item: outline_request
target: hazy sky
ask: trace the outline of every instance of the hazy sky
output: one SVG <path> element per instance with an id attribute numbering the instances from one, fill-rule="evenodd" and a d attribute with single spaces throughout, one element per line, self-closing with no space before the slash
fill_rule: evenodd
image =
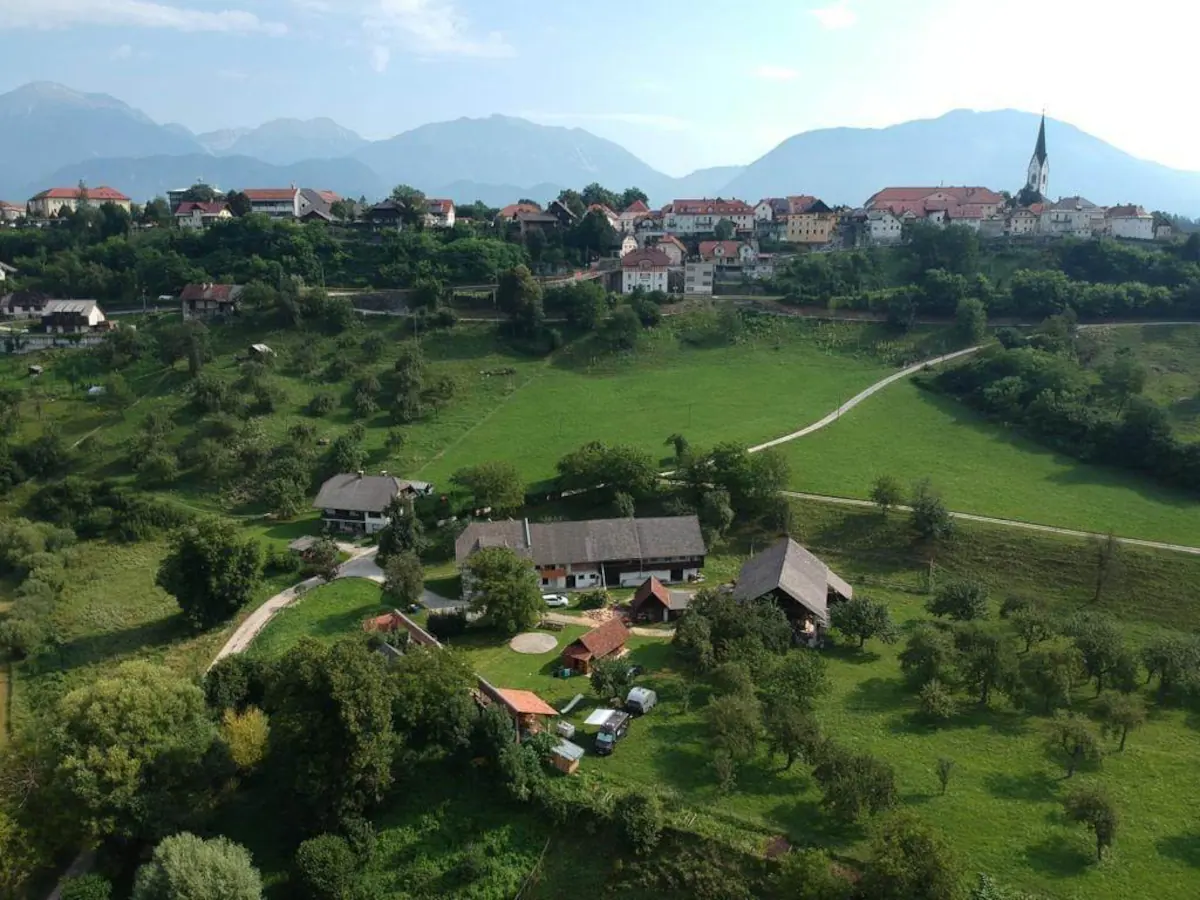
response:
<path id="1" fill-rule="evenodd" d="M 618 141 L 651 164 L 676 176 L 701 166 L 749 162 L 794 132 L 835 125 L 880 126 L 962 107 L 1042 109 L 1143 158 L 1200 171 L 1200 146 L 1185 98 L 1192 93 L 1194 40 L 1200 21 L 1198 0 L 942 0 L 620 0 L 0 0 L 0 92 L 32 80 L 55 80 L 81 90 L 112 93 L 161 122 L 178 121 L 197 131 L 260 123 L 270 118 L 328 116 L 370 138 L 385 137 L 426 122 L 503 112 L 548 124 L 578 126 Z"/>

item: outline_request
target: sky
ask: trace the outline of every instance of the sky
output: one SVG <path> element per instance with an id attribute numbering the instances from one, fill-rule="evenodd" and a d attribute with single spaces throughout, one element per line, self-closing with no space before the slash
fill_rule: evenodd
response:
<path id="1" fill-rule="evenodd" d="M 1139 156 L 1179 168 L 1200 170 L 1200 125 L 1169 99 L 1190 94 L 1194 35 L 1200 27 L 1200 2 L 1190 0 L 938 0 L 599 0 L 0 0 L 0 93 L 34 80 L 58 81 L 78 90 L 113 94 L 160 122 L 178 122 L 198 132 L 261 123 L 272 118 L 327 116 L 371 139 L 384 138 L 428 122 L 501 113 L 552 125 L 583 128 L 620 143 L 658 169 L 675 176 L 706 166 L 749 163 L 795 132 L 834 126 L 879 127 L 961 108 L 1042 110 Z"/>

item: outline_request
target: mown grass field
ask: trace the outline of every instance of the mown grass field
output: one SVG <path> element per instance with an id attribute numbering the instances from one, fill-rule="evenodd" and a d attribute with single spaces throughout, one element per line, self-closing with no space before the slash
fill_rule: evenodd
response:
<path id="1" fill-rule="evenodd" d="M 1119 535 L 1200 547 L 1200 502 L 1138 476 L 1115 469 L 1089 465 L 1052 452 L 991 422 L 953 400 L 924 392 L 906 379 L 875 395 L 823 430 L 783 446 L 792 466 L 792 486 L 799 491 L 866 499 L 874 478 L 887 473 L 909 484 L 928 476 L 953 510 L 1101 533 L 1112 531 Z"/>
<path id="2" fill-rule="evenodd" d="M 311 589 L 292 605 L 279 611 L 255 639 L 248 652 L 252 655 L 272 660 L 282 655 L 303 637 L 310 637 L 326 644 L 331 644 L 342 638 L 359 630 L 363 621 L 384 611 L 380 586 L 366 579 L 346 578 Z"/>

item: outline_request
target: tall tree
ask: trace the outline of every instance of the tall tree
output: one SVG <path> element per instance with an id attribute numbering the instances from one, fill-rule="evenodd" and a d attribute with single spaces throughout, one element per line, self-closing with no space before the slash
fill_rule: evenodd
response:
<path id="1" fill-rule="evenodd" d="M 463 568 L 464 582 L 471 595 L 471 609 L 482 614 L 484 621 L 503 633 L 512 634 L 527 630 L 539 621 L 543 608 L 539 584 L 536 572 L 527 560 L 508 548 L 493 547 L 484 549 L 472 555 Z"/>
<path id="2" fill-rule="evenodd" d="M 526 337 L 534 337 L 540 332 L 545 318 L 543 306 L 543 290 L 528 268 L 522 265 L 503 272 L 500 277 L 496 295 L 498 308 L 508 315 L 515 334 Z"/>
<path id="3" fill-rule="evenodd" d="M 426 196 L 420 191 L 406 184 L 400 184 L 393 188 L 390 198 L 396 205 L 401 221 L 405 227 L 421 230 L 424 226 L 427 212 Z"/>
<path id="4" fill-rule="evenodd" d="M 1115 806 L 1106 793 L 1098 786 L 1079 786 L 1066 797 L 1063 802 L 1065 815 L 1071 821 L 1085 825 L 1095 834 L 1097 861 L 1102 861 L 1104 849 L 1112 847 L 1118 829 L 1119 817 Z"/>
<path id="5" fill-rule="evenodd" d="M 1105 590 L 1113 581 L 1119 577 L 1121 567 L 1123 546 L 1113 533 L 1109 532 L 1106 536 L 1092 538 L 1092 555 L 1096 569 L 1093 603 L 1099 603 Z"/>
<path id="6" fill-rule="evenodd" d="M 175 598 L 187 619 L 195 628 L 209 628 L 226 620 L 248 602 L 257 586 L 261 570 L 261 549 L 255 540 L 241 540 L 233 523 L 206 518 L 181 530 L 172 538 L 170 550 L 159 566 L 156 583 Z"/>
<path id="7" fill-rule="evenodd" d="M 424 590 L 424 571 L 419 557 L 410 550 L 390 555 L 383 567 L 385 579 L 383 586 L 383 595 L 388 602 L 405 608 L 420 601 Z"/>
<path id="8" fill-rule="evenodd" d="M 216 738 L 216 729 L 208 713 L 200 687 L 164 668 L 141 661 L 124 663 L 108 674 L 68 693 L 59 704 L 55 746 L 58 782 L 73 819 L 89 838 L 113 835 L 144 840 L 159 838 L 187 822 L 203 804 L 201 800 L 206 784 L 203 764 Z"/>

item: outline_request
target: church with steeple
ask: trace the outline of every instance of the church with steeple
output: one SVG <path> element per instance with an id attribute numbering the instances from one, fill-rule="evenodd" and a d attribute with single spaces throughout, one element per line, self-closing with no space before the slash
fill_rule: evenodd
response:
<path id="1" fill-rule="evenodd" d="M 1034 153 L 1029 164 L 1026 185 L 1026 194 L 1035 192 L 1044 199 L 1048 199 L 1048 187 L 1049 165 L 1046 147 L 1045 124 L 1045 117 L 1043 113 Z"/>

